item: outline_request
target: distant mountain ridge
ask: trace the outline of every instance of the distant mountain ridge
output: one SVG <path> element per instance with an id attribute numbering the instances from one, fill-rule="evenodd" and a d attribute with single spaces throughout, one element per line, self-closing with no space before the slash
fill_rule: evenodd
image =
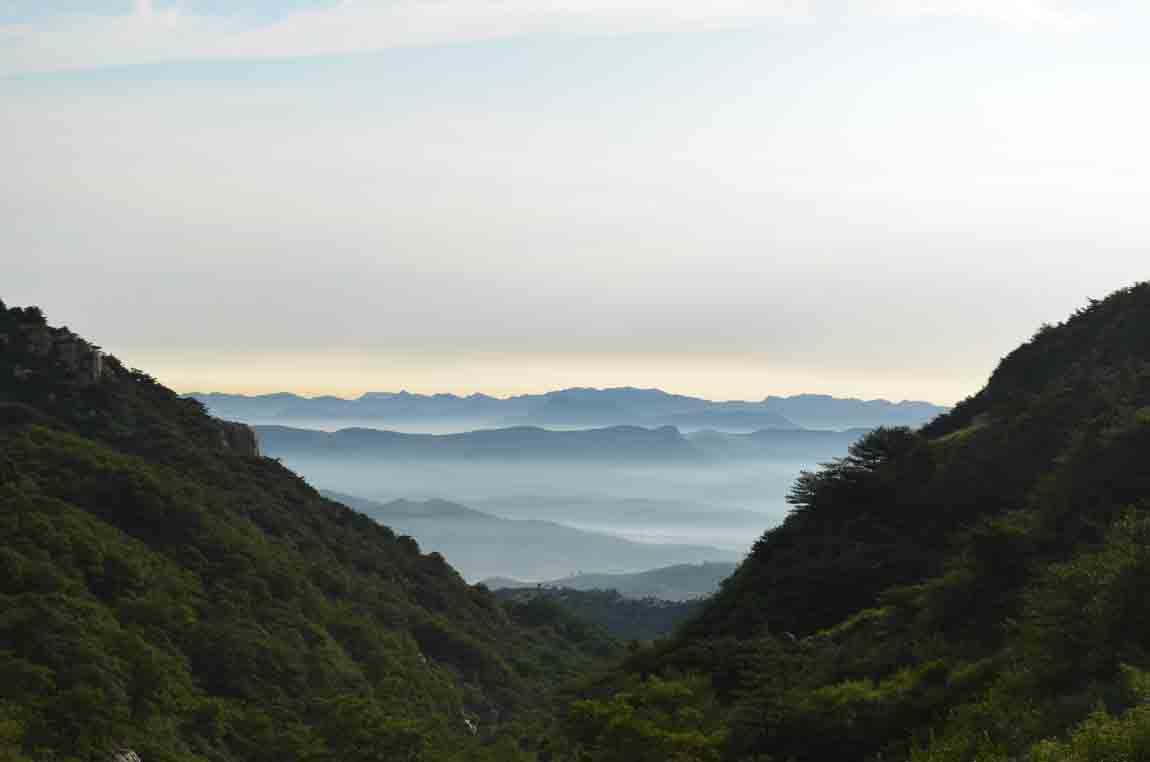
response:
<path id="1" fill-rule="evenodd" d="M 553 431 L 535 427 L 517 427 L 437 435 L 404 433 L 379 429 L 352 428 L 329 432 L 278 426 L 255 426 L 261 442 L 268 454 L 285 455 L 300 454 L 349 457 L 369 457 L 387 456 L 400 459 L 483 460 L 513 458 L 538 461 L 547 459 L 646 462 L 682 462 L 700 459 L 703 453 L 676 429 L 670 426 L 651 429 L 629 426 L 569 431 Z"/>
<path id="2" fill-rule="evenodd" d="M 514 427 L 449 434 L 413 434 L 381 429 L 349 428 L 332 432 L 282 426 L 253 426 L 264 452 L 275 457 L 302 456 L 329 459 L 367 459 L 386 458 L 393 462 L 421 462 L 550 461 L 570 463 L 592 463 L 684 465 L 757 459 L 767 457 L 779 459 L 823 458 L 845 448 L 868 430 L 822 431 L 798 429 L 768 429 L 745 434 L 706 430 L 685 434 L 670 425 L 652 429 L 630 426 L 577 430 L 550 430 L 537 427 Z"/>
<path id="3" fill-rule="evenodd" d="M 636 598 L 656 598 L 669 601 L 681 601 L 702 598 L 711 595 L 718 590 L 720 583 L 735 571 L 737 564 L 726 562 L 704 562 L 699 564 L 679 564 L 633 573 L 600 574 L 586 573 L 540 583 L 541 587 L 570 589 L 579 591 L 602 590 L 615 590 L 625 597 Z M 534 587 L 538 585 L 504 577 L 493 577 L 481 582 L 492 590 Z"/>
<path id="4" fill-rule="evenodd" d="M 928 402 L 849 399 L 810 394 L 787 397 L 769 396 L 760 401 L 716 401 L 650 389 L 620 387 L 603 389 L 571 388 L 544 393 L 500 398 L 478 393 L 469 395 L 369 392 L 351 400 L 332 396 L 306 397 L 286 392 L 255 396 L 197 392 L 187 395 L 204 403 L 214 414 L 249 423 L 285 423 L 323 420 L 354 425 L 454 423 L 463 428 L 527 426 L 597 427 L 631 425 L 653 428 L 670 424 L 685 429 L 713 428 L 736 433 L 775 428 L 871 428 L 884 425 L 921 426 L 948 409 Z"/>

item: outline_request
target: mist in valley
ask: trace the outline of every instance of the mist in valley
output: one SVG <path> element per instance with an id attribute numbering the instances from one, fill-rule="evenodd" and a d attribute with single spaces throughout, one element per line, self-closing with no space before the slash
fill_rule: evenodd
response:
<path id="1" fill-rule="evenodd" d="M 355 399 L 300 397 L 296 395 L 196 395 L 214 414 L 254 425 L 264 454 L 277 458 L 316 487 L 419 542 L 424 551 L 440 552 L 470 581 L 502 576 L 525 581 L 543 581 L 583 573 L 631 573 L 669 565 L 740 561 L 763 532 L 779 524 L 788 513 L 787 493 L 798 474 L 845 454 L 852 442 L 873 426 L 921 423 L 942 409 L 923 403 L 850 400 L 811 395 L 751 402 L 720 402 L 625 386 L 613 389 L 569 389 L 505 399 L 476 394 L 468 396 L 371 393 Z M 803 428 L 789 416 L 824 427 Z"/>
<path id="2" fill-rule="evenodd" d="M 844 454 L 858 432 L 830 433 L 814 442 L 761 445 L 744 435 L 718 449 L 708 448 L 677 431 L 642 432 L 621 428 L 563 433 L 514 429 L 427 438 L 364 430 L 330 433 L 258 428 L 266 451 L 315 485 L 399 532 L 413 536 L 425 550 L 441 552 L 471 582 L 497 576 L 539 582 L 578 573 L 634 572 L 674 564 L 740 560 L 763 532 L 781 522 L 787 511 L 786 494 L 799 472 Z M 553 438 L 587 441 L 564 459 L 541 453 Z M 479 436 L 474 449 L 446 448 L 446 443 Z M 652 450 L 631 447 L 630 437 L 654 437 Z M 382 441 L 382 451 L 372 452 L 374 439 Z M 531 443 L 513 443 L 526 432 Z"/>
<path id="3" fill-rule="evenodd" d="M 480 463 L 433 461 L 389 461 L 351 456 L 335 458 L 283 455 L 280 460 L 318 488 L 348 493 L 379 501 L 445 499 L 503 518 L 549 520 L 580 528 L 611 533 L 640 541 L 696 542 L 741 553 L 765 530 L 782 520 L 787 509 L 784 496 L 795 476 L 814 463 L 788 462 L 751 462 L 670 466 L 589 463 L 490 461 Z"/>

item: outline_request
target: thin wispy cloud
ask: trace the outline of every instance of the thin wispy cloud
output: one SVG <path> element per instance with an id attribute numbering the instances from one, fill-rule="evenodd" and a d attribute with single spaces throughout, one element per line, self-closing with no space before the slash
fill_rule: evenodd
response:
<path id="1" fill-rule="evenodd" d="M 255 26 L 237 16 L 207 15 L 150 0 L 136 0 L 121 13 L 49 15 L 0 27 L 0 75 L 173 61 L 294 57 L 349 53 L 407 46 L 470 41 L 549 33 L 606 34 L 741 26 L 788 18 L 811 18 L 847 14 L 866 16 L 974 18 L 1017 27 L 1068 28 L 1082 23 L 1084 15 L 1055 0 L 862 0 L 846 5 L 819 0 L 635 0 L 352 0 L 287 13 L 275 20 Z"/>
<path id="2" fill-rule="evenodd" d="M 1048 0 L 869 0 L 865 4 L 871 13 L 897 17 L 977 18 L 1014 27 L 1067 30 L 1081 27 L 1091 22 L 1092 16 L 1065 3 Z"/>

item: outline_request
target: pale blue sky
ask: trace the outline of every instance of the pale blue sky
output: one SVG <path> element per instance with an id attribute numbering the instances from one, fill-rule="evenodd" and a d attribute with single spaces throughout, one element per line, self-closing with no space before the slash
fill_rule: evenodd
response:
<path id="1" fill-rule="evenodd" d="M 1149 154 L 1149 11 L 1145 3 L 1059 3 L 1040 0 L 874 0 L 743 2 L 401 0 L 317 3 L 261 0 L 237 15 L 223 1 L 52 3 L 11 0 L 0 9 L 0 156 L 9 180 L 0 187 L 0 251 L 5 260 L 4 300 L 36 304 L 179 388 L 357 393 L 367 389 L 515 392 L 570 385 L 644 384 L 721 398 L 805 391 L 952 401 L 977 389 L 999 357 L 1045 322 L 1058 320 L 1090 298 L 1150 276 Z"/>

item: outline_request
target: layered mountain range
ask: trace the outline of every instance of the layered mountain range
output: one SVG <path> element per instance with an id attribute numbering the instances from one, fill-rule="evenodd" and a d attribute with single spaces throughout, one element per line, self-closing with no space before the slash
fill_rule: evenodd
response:
<path id="1" fill-rule="evenodd" d="M 518 427 L 449 434 L 415 434 L 364 428 L 349 428 L 332 432 L 267 425 L 253 427 L 266 453 L 279 457 L 305 456 L 338 459 L 377 458 L 392 461 L 551 461 L 569 463 L 587 462 L 682 465 L 761 458 L 806 459 L 823 457 L 844 448 L 866 431 L 854 429 L 844 431 L 766 430 L 746 434 L 706 431 L 685 434 L 671 425 L 654 429 L 632 426 L 579 430 L 552 430 L 535 427 Z"/>
<path id="2" fill-rule="evenodd" d="M 497 574 L 515 574 L 528 579 L 541 580 L 570 575 L 591 567 L 601 570 L 635 571 L 676 564 L 692 564 L 707 561 L 737 561 L 741 554 L 708 546 L 670 543 L 641 543 L 600 532 L 585 531 L 551 521 L 507 519 L 444 500 L 379 502 L 337 492 L 324 492 L 327 496 L 353 508 L 387 526 L 418 539 L 422 549 L 442 553 L 467 579 L 478 580 Z"/>
<path id="3" fill-rule="evenodd" d="M 546 533 L 549 541 L 533 548 L 531 542 L 503 551 L 501 544 L 531 524 L 471 525 L 445 535 L 449 522 L 443 520 L 397 525 L 435 549 L 448 548 L 467 575 L 524 575 L 529 579 L 545 579 L 582 570 L 592 572 L 636 570 L 679 561 L 724 560 L 730 551 L 744 552 L 765 525 L 782 519 L 786 487 L 802 470 L 842 455 L 865 431 L 766 430 L 745 435 L 710 431 L 685 434 L 672 426 L 654 429 L 626 426 L 580 430 L 556 430 L 522 427 L 436 435 L 362 429 L 329 432 L 273 426 L 255 426 L 263 453 L 277 458 L 321 488 L 385 503 L 399 499 L 446 500 L 502 518 L 559 522 L 575 543 L 564 548 L 554 527 Z M 610 554 L 596 551 L 602 540 L 589 544 L 571 528 L 640 541 L 643 546 L 659 543 L 725 548 L 723 553 L 670 556 L 653 548 L 638 554 L 634 545 L 620 544 Z M 469 536 L 493 533 L 488 540 L 468 545 Z M 551 562 L 539 555 L 546 547 L 555 554 Z M 536 524 L 531 536 L 541 538 L 544 525 Z"/>
<path id="4" fill-rule="evenodd" d="M 770 396 L 760 401 L 715 401 L 650 389 L 623 387 L 606 389 L 574 388 L 538 394 L 499 398 L 483 394 L 457 395 L 371 392 L 354 399 L 324 396 L 310 398 L 287 393 L 252 396 L 216 393 L 191 393 L 216 415 L 243 422 L 333 429 L 360 426 L 381 428 L 425 425 L 457 430 L 527 426 L 574 428 L 621 426 L 661 427 L 670 425 L 685 430 L 714 429 L 731 432 L 747 432 L 768 429 L 818 428 L 823 429 L 871 428 L 882 425 L 922 425 L 946 409 L 927 402 L 844 399 L 822 395 Z"/>
<path id="5" fill-rule="evenodd" d="M 561 588 L 581 591 L 604 590 L 613 590 L 625 597 L 636 598 L 654 598 L 671 601 L 680 601 L 705 598 L 718 590 L 721 582 L 732 574 L 738 566 L 734 563 L 718 562 L 705 562 L 696 564 L 679 564 L 632 573 L 583 573 L 533 584 L 516 579 L 500 577 L 486 579 L 482 582 L 491 589 L 542 588 Z"/>

